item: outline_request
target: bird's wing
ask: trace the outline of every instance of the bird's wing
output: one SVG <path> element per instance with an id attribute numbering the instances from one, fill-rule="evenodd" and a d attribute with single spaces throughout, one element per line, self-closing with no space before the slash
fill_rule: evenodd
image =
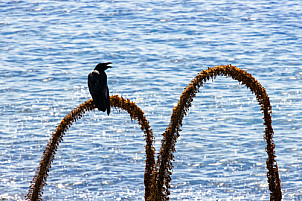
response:
<path id="1" fill-rule="evenodd" d="M 96 106 L 99 110 L 104 111 L 106 110 L 108 104 L 107 101 L 107 97 L 109 98 L 107 91 L 107 85 L 106 76 L 104 73 L 100 73 L 97 71 L 92 71 L 88 76 L 88 85 L 90 93 Z"/>
<path id="2" fill-rule="evenodd" d="M 102 85 L 101 80 L 99 78 L 99 73 L 94 71 L 92 72 L 88 75 L 88 84 L 89 90 L 91 94 L 93 99 L 94 99 L 97 94 L 101 93 L 101 89 Z"/>

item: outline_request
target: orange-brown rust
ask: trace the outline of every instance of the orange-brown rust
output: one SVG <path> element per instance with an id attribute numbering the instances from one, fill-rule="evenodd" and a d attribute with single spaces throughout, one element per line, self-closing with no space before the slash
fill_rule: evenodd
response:
<path id="1" fill-rule="evenodd" d="M 267 164 L 268 173 L 267 173 L 269 188 L 271 192 L 271 200 L 282 200 L 281 183 L 279 176 L 277 163 L 275 159 L 274 151 L 275 145 L 272 139 L 273 137 L 273 130 L 271 124 L 271 107 L 269 98 L 264 87 L 250 74 L 243 70 L 231 65 L 222 66 L 216 66 L 200 72 L 189 84 L 183 92 L 177 105 L 173 109 L 169 126 L 163 134 L 162 146 L 160 150 L 160 154 L 158 155 L 157 166 L 158 171 L 156 175 L 153 175 L 152 179 L 154 183 L 152 186 L 152 192 L 156 192 L 148 200 L 168 200 L 169 190 L 169 182 L 171 181 L 172 167 L 172 162 L 174 158 L 173 153 L 175 150 L 175 146 L 179 133 L 183 118 L 186 114 L 201 85 L 211 78 L 216 78 L 217 75 L 229 76 L 243 84 L 255 94 L 264 116 L 265 133 L 264 138 L 267 142 L 266 150 L 268 155 Z"/>

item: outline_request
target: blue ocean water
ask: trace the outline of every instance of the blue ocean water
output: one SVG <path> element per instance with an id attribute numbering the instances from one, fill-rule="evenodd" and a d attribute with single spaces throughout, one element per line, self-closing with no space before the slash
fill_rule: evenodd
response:
<path id="1" fill-rule="evenodd" d="M 24 200 L 44 149 L 52 133 L 63 117 L 74 108 L 91 97 L 87 87 L 87 76 L 98 62 L 113 62 L 113 68 L 107 71 L 110 94 L 116 94 L 134 101 L 144 112 L 154 132 L 156 153 L 159 151 L 162 135 L 169 122 L 173 107 L 178 101 L 180 95 L 192 78 L 203 69 L 223 64 L 231 64 L 250 72 L 266 89 L 271 101 L 275 144 L 284 200 L 302 200 L 302 194 L 302 134 L 302 25 L 302 4 L 301 0 L 285 1 L 244 0 L 192 1 L 183 0 L 151 1 L 107 0 L 103 1 L 79 0 L 10 1 L 5 0 L 0 2 L 0 188 L 0 200 Z M 236 81 L 223 77 L 219 77 L 212 81 L 207 82 L 200 90 L 183 122 L 183 128 L 177 143 L 171 186 L 171 200 L 269 200 L 269 192 L 266 175 L 266 157 L 262 114 L 254 95 Z M 114 109 L 110 115 L 96 111 L 88 113 L 70 128 L 59 147 L 47 180 L 43 195 L 43 200 L 143 200 L 144 194 L 143 176 L 145 166 L 144 137 L 136 121 L 132 122 L 127 113 Z"/>

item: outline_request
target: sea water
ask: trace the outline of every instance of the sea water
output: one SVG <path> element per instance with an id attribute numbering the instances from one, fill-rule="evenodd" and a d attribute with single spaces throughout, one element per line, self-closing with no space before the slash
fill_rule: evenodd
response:
<path id="1" fill-rule="evenodd" d="M 87 85 L 87 76 L 98 62 L 113 62 L 113 68 L 107 71 L 110 94 L 122 96 L 135 102 L 144 112 L 154 132 L 156 155 L 160 150 L 162 135 L 169 123 L 171 113 L 185 87 L 202 70 L 217 65 L 232 64 L 252 74 L 267 90 L 273 109 L 272 117 L 277 158 L 284 200 L 302 200 L 302 194 L 302 134 L 302 80 L 302 4 L 300 0 L 286 1 L 243 0 L 193 1 L 184 0 L 150 1 L 109 0 L 101 1 L 84 0 L 20 1 L 5 0 L 0 2 L 0 191 L 0 200 L 24 200 L 49 138 L 63 117 L 80 104 L 91 98 Z M 170 200 L 269 200 L 269 192 L 266 175 L 266 159 L 263 117 L 254 94 L 231 78 L 217 77 L 214 81 L 210 80 L 201 88 L 183 122 L 183 127 L 177 142 L 170 192 Z M 43 193 L 43 200 L 144 200 L 143 178 L 145 165 L 144 136 L 136 121 L 132 121 L 126 112 L 113 109 L 110 116 L 98 111 L 88 112 L 70 128 L 63 138 L 51 167 Z"/>

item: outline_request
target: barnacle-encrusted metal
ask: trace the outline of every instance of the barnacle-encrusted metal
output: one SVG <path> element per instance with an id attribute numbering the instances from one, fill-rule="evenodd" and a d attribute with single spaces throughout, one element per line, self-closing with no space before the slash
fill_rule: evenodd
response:
<path id="1" fill-rule="evenodd" d="M 60 142 L 61 142 L 64 135 L 72 124 L 72 123 L 81 118 L 86 111 L 90 111 L 96 108 L 92 99 L 82 103 L 82 104 L 67 115 L 63 119 L 60 123 L 50 139 L 43 153 L 43 155 L 38 168 L 32 181 L 26 199 L 34 201 L 38 200 L 42 200 L 42 196 L 43 188 L 46 183 L 46 181 L 51 165 Z M 111 107 L 121 108 L 119 109 L 126 110 L 130 115 L 131 119 L 137 120 L 145 134 L 146 146 L 145 145 L 146 155 L 146 165 L 144 178 L 144 182 L 146 190 L 146 196 L 150 189 L 150 180 L 153 168 L 155 163 L 155 159 L 154 154 L 155 150 L 152 144 L 154 137 L 151 129 L 149 123 L 145 117 L 143 112 L 135 103 L 130 101 L 129 99 L 125 99 L 116 95 L 114 96 L 110 96 L 110 103 Z"/>
<path id="2" fill-rule="evenodd" d="M 172 162 L 174 159 L 173 152 L 175 152 L 175 146 L 179 133 L 183 118 L 189 109 L 193 100 L 203 83 L 210 79 L 213 79 L 220 75 L 231 77 L 244 85 L 251 90 L 255 94 L 264 116 L 265 133 L 264 138 L 267 143 L 266 150 L 268 157 L 266 162 L 268 171 L 267 174 L 270 192 L 270 200 L 282 200 L 281 184 L 277 163 L 275 160 L 275 150 L 274 152 L 275 145 L 273 139 L 273 131 L 271 117 L 271 107 L 269 99 L 265 89 L 252 75 L 241 69 L 231 65 L 221 65 L 201 71 L 189 84 L 185 89 L 181 95 L 178 104 L 173 109 L 169 126 L 163 134 L 162 145 L 158 157 L 156 174 L 153 174 L 153 181 L 152 192 L 156 192 L 148 200 L 167 200 L 170 193 L 169 190 L 173 165 Z"/>
<path id="3" fill-rule="evenodd" d="M 271 107 L 269 98 L 264 87 L 250 74 L 243 70 L 231 65 L 221 65 L 201 71 L 189 84 L 185 89 L 181 95 L 178 104 L 173 108 L 170 123 L 163 135 L 162 143 L 156 164 L 154 155 L 155 150 L 152 144 L 154 140 L 154 136 L 147 120 L 143 112 L 135 103 L 116 95 L 110 97 L 110 103 L 111 107 L 115 107 L 127 111 L 130 115 L 131 119 L 137 120 L 142 130 L 144 131 L 146 143 L 145 147 L 146 155 L 146 162 L 144 178 L 145 192 L 145 200 L 160 201 L 169 199 L 169 190 L 173 166 L 172 162 L 174 159 L 175 145 L 181 129 L 183 117 L 187 114 L 193 100 L 203 83 L 210 79 L 214 79 L 217 76 L 224 76 L 231 77 L 243 84 L 255 94 L 264 116 L 265 133 L 263 138 L 267 141 L 266 150 L 268 157 L 266 162 L 268 171 L 267 175 L 270 193 L 270 201 L 279 201 L 282 199 L 281 182 L 279 175 L 277 163 L 275 159 L 275 145 L 273 139 L 273 131 L 271 117 Z M 78 107 L 70 112 L 60 123 L 50 139 L 45 149 L 40 163 L 32 182 L 27 196 L 27 200 L 42 200 L 42 195 L 43 187 L 46 183 L 47 176 L 59 144 L 62 140 L 63 135 L 65 134 L 72 123 L 81 118 L 85 112 L 95 109 L 92 98 L 82 104 Z"/>

